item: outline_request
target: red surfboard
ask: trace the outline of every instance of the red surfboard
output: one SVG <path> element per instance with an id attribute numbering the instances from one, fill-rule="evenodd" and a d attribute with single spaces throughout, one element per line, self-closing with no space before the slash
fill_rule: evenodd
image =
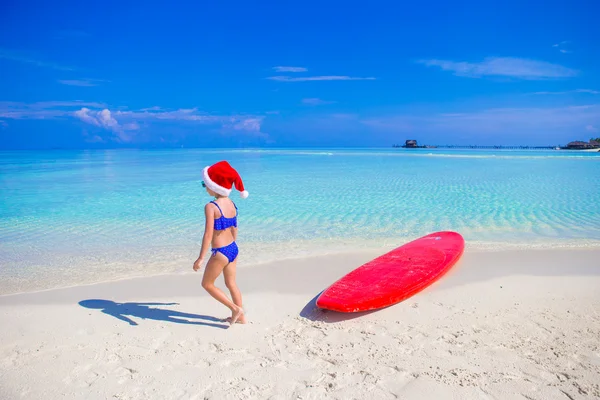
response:
<path id="1" fill-rule="evenodd" d="M 357 268 L 341 278 L 328 288 L 318 297 L 316 304 L 319 308 L 342 312 L 356 312 L 373 310 L 393 305 L 410 297 L 419 292 L 439 279 L 458 261 L 464 250 L 464 238 L 456 232 L 443 231 L 430 234 L 403 245 Z"/>

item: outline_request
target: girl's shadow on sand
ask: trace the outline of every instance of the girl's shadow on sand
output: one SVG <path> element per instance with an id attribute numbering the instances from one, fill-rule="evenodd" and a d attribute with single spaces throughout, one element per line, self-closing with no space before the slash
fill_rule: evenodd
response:
<path id="1" fill-rule="evenodd" d="M 216 322 L 224 322 L 224 320 L 210 316 L 185 313 L 167 309 L 153 308 L 148 306 L 159 306 L 176 305 L 179 303 L 135 303 L 131 302 L 125 303 L 117 303 L 109 300 L 93 299 L 89 299 L 78 302 L 80 306 L 92 309 L 99 309 L 106 314 L 128 323 L 133 326 L 137 326 L 139 324 L 127 317 L 129 316 L 144 319 L 149 319 L 183 324 L 200 325 L 224 329 L 229 328 L 229 325 L 199 321 L 197 320 L 202 320 Z"/>

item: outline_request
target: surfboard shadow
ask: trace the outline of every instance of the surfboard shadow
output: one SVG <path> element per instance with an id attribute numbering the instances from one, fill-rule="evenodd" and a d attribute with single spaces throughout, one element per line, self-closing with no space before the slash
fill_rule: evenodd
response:
<path id="1" fill-rule="evenodd" d="M 316 306 L 316 301 L 323 291 L 322 291 L 310 300 L 300 312 L 300 316 L 309 320 L 330 323 L 337 323 L 365 316 L 380 310 L 374 310 L 352 313 L 345 313 L 321 309 Z"/>
<path id="2" fill-rule="evenodd" d="M 211 316 L 186 313 L 168 309 L 156 308 L 155 306 L 175 305 L 178 303 L 137 303 L 133 302 L 119 303 L 110 300 L 98 299 L 89 299 L 78 302 L 80 306 L 91 309 L 97 309 L 106 314 L 128 323 L 132 326 L 136 326 L 139 324 L 129 317 L 135 317 L 145 320 L 149 319 L 153 320 L 192 325 L 199 325 L 223 329 L 229 328 L 229 324 L 210 323 L 213 322 L 224 322 L 223 320 Z"/>

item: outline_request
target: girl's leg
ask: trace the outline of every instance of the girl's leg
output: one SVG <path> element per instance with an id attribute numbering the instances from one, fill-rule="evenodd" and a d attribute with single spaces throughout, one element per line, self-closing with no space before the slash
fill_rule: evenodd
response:
<path id="1" fill-rule="evenodd" d="M 205 269 L 202 281 L 202 287 L 214 298 L 226 306 L 232 311 L 232 315 L 240 312 L 241 308 L 232 302 L 223 291 L 216 287 L 214 283 L 227 264 L 228 262 L 227 258 L 219 253 L 217 253 L 210 258 Z"/>
<path id="2" fill-rule="evenodd" d="M 243 307 L 242 300 L 242 296 L 240 291 L 236 283 L 236 269 L 237 259 L 224 267 L 223 273 L 226 286 L 229 290 L 234 304 L 241 308 Z M 237 323 L 246 323 L 246 319 L 243 314 L 238 317 Z"/>

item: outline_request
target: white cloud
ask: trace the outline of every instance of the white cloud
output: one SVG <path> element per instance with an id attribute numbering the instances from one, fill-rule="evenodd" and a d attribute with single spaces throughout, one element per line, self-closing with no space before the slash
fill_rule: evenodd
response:
<path id="1" fill-rule="evenodd" d="M 371 77 L 361 77 L 339 76 L 322 76 L 300 77 L 278 76 L 273 76 L 266 79 L 283 82 L 290 82 L 313 81 L 346 81 L 369 80 L 374 80 L 377 78 Z"/>
<path id="2" fill-rule="evenodd" d="M 85 107 L 84 107 L 79 110 L 74 112 L 75 116 L 84 122 L 107 129 L 115 131 L 124 129 L 117 121 L 109 109 L 105 109 L 98 111 L 93 111 Z"/>
<path id="3" fill-rule="evenodd" d="M 336 102 L 334 101 L 328 101 L 317 98 L 304 98 L 303 100 L 302 98 L 302 103 L 308 105 L 312 105 L 314 106 L 321 105 L 332 104 Z"/>
<path id="4" fill-rule="evenodd" d="M 303 67 L 299 67 L 281 66 L 277 66 L 272 68 L 277 72 L 304 72 L 308 71 L 308 69 Z"/>
<path id="5" fill-rule="evenodd" d="M 84 122 L 96 126 L 115 132 L 122 141 L 130 141 L 134 138 L 127 133 L 141 129 L 138 121 L 172 121 L 187 122 L 208 125 L 220 125 L 223 129 L 243 132 L 260 135 L 264 135 L 261 131 L 262 120 L 265 118 L 261 116 L 237 116 L 211 115 L 200 113 L 196 108 L 172 110 L 170 111 L 164 110 L 159 107 L 152 107 L 137 111 L 120 111 L 112 112 L 107 109 L 96 111 L 84 108 L 74 113 L 75 116 Z"/>
<path id="6" fill-rule="evenodd" d="M 586 128 L 586 130 L 590 132 L 594 132 L 595 133 L 600 131 L 600 129 L 597 128 L 592 125 L 587 125 Z"/>
<path id="7" fill-rule="evenodd" d="M 460 62 L 434 59 L 426 60 L 420 60 L 417 62 L 430 67 L 438 67 L 445 71 L 450 71 L 459 76 L 475 78 L 480 78 L 486 76 L 499 76 L 516 78 L 528 80 L 537 80 L 557 78 L 564 78 L 576 76 L 578 71 L 556 64 L 540 61 L 519 58 L 507 57 L 489 57 L 480 62 Z"/>
<path id="8" fill-rule="evenodd" d="M 111 112 L 107 109 L 103 109 L 102 111 L 98 112 L 97 117 L 102 126 L 103 126 L 110 129 L 118 129 L 119 125 L 117 121 L 112 117 Z"/>
<path id="9" fill-rule="evenodd" d="M 128 131 L 140 129 L 137 124 L 133 123 L 122 125 L 116 120 L 110 110 L 106 109 L 106 108 L 100 111 L 94 111 L 84 107 L 84 108 L 74 112 L 74 116 L 78 118 L 85 123 L 100 127 L 107 130 L 114 132 L 119 140 L 122 142 L 130 142 L 133 138 Z"/>
<path id="10" fill-rule="evenodd" d="M 11 119 L 58 119 L 75 118 L 86 124 L 114 133 L 119 141 L 128 142 L 135 140 L 131 133 L 138 131 L 149 124 L 160 121 L 171 121 L 175 122 L 207 125 L 232 131 L 243 132 L 254 135 L 265 135 L 260 131 L 264 117 L 259 115 L 212 115 L 200 112 L 197 108 L 166 110 L 157 106 L 136 110 L 123 110 L 111 111 L 106 104 L 95 102 L 73 101 L 54 101 L 31 103 L 0 101 L 0 121 Z M 7 122 L 0 122 L 4 126 Z M 140 127 L 141 121 L 145 122 Z"/>
<path id="11" fill-rule="evenodd" d="M 95 115 L 91 115 L 91 110 L 85 107 L 73 113 L 78 118 L 84 122 L 94 125 L 98 126 L 102 126 L 98 120 Z"/>
<path id="12" fill-rule="evenodd" d="M 573 93 L 577 93 L 596 94 L 600 94 L 600 91 L 588 89 L 574 89 L 576 90 L 565 91 L 551 92 L 547 91 L 535 92 L 531 94 L 538 95 L 557 95 Z"/>
<path id="13" fill-rule="evenodd" d="M 110 82 L 105 80 L 95 79 L 83 78 L 85 79 L 76 79 L 58 80 L 58 82 L 62 84 L 71 86 L 90 87 L 97 86 L 102 83 L 108 82 Z"/>

